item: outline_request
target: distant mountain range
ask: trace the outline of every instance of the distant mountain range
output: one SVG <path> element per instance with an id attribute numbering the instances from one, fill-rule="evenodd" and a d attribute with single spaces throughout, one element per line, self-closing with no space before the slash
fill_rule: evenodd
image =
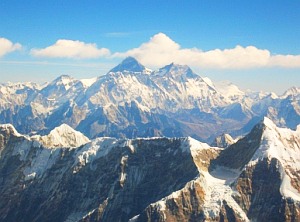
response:
<path id="1" fill-rule="evenodd" d="M 233 138 L 249 132 L 251 128 L 265 116 L 269 118 L 279 126 L 295 129 L 300 122 L 300 88 L 295 87 L 287 90 L 283 95 L 279 96 L 273 93 L 255 92 L 244 92 L 230 82 L 214 83 L 207 78 L 203 78 L 193 72 L 188 66 L 173 64 L 168 65 L 156 71 L 152 71 L 145 67 L 132 57 L 129 57 L 105 75 L 91 79 L 77 80 L 69 76 L 64 75 L 45 85 L 39 85 L 35 83 L 9 83 L 0 85 L 0 123 L 12 123 L 20 133 L 32 135 L 37 134 L 45 135 L 58 126 L 64 123 L 79 131 L 91 139 L 101 136 L 107 136 L 119 138 L 131 138 L 161 136 L 172 137 L 191 136 L 204 142 L 212 142 L 215 137 L 228 132 Z"/>
<path id="2" fill-rule="evenodd" d="M 270 119 L 264 118 L 246 135 L 235 142 L 226 136 L 222 137 L 233 143 L 226 148 L 212 147 L 189 137 L 175 138 L 157 138 L 121 139 L 102 137 L 90 140 L 83 135 L 64 124 L 51 131 L 48 135 L 31 137 L 22 135 L 10 124 L 0 125 L 0 221 L 79 221 L 83 222 L 100 221 L 247 221 L 300 221 L 300 126 L 295 130 L 277 127 Z"/>

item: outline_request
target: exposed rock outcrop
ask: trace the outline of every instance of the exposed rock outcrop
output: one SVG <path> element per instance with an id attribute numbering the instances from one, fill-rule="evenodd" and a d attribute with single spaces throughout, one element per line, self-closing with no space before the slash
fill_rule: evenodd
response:
<path id="1" fill-rule="evenodd" d="M 236 141 L 236 140 L 232 138 L 229 134 L 223 134 L 219 136 L 215 138 L 215 139 L 211 145 L 211 146 L 216 147 L 226 148 L 231 145 L 235 143 Z"/>

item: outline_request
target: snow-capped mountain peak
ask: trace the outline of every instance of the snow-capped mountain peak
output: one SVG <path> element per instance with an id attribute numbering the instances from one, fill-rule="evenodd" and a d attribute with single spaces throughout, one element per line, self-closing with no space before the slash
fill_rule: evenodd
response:
<path id="1" fill-rule="evenodd" d="M 299 174 L 300 166 L 300 131 L 294 131 L 290 129 L 286 128 L 280 128 L 275 125 L 271 120 L 265 117 L 262 122 L 260 126 L 264 127 L 263 131 L 260 145 L 248 165 L 252 165 L 265 158 L 269 160 L 273 159 L 277 159 L 279 163 L 278 167 L 281 175 L 282 183 L 280 189 L 280 191 L 283 196 L 292 198 L 295 200 L 300 201 L 300 190 L 295 185 L 300 178 Z"/>
<path id="2" fill-rule="evenodd" d="M 251 160 L 256 160 L 266 158 L 276 158 L 282 161 L 290 161 L 296 158 L 299 160 L 293 162 L 292 166 L 297 166 L 300 170 L 300 157 L 298 153 L 300 152 L 300 132 L 297 130 L 292 130 L 287 128 L 283 128 L 277 127 L 273 121 L 266 117 L 265 116 L 260 124 L 263 129 L 263 131 L 261 140 L 261 144 Z"/>
<path id="3" fill-rule="evenodd" d="M 213 89 L 216 90 L 215 86 L 211 79 L 207 77 L 202 77 L 202 80 L 209 86 Z"/>
<path id="4" fill-rule="evenodd" d="M 147 69 L 134 58 L 132 57 L 127 57 L 118 65 L 109 71 L 110 72 L 140 72 L 144 72 L 149 69 Z"/>
<path id="5" fill-rule="evenodd" d="M 183 80 L 187 78 L 193 78 L 200 77 L 194 73 L 189 66 L 185 65 L 181 65 L 172 63 L 168 65 L 158 70 L 158 71 L 154 73 L 154 75 L 164 77 L 170 77 L 176 79 L 180 78 Z"/>
<path id="6" fill-rule="evenodd" d="M 68 75 L 61 75 L 52 82 L 51 81 L 50 85 L 62 86 L 61 85 L 65 87 L 66 91 L 67 90 L 77 81 L 75 79 Z"/>
<path id="7" fill-rule="evenodd" d="M 40 142 L 46 147 L 52 148 L 55 147 L 77 147 L 85 144 L 91 141 L 85 136 L 81 133 L 75 130 L 66 124 L 63 124 L 53 129 L 48 135 L 42 136 L 36 135 L 38 136 L 34 136 L 31 138 Z"/>

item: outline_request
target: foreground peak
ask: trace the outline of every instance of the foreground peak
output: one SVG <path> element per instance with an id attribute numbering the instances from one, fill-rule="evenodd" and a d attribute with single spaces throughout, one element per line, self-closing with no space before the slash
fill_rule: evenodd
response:
<path id="1" fill-rule="evenodd" d="M 134 57 L 127 57 L 118 65 L 109 71 L 112 72 L 121 72 L 125 71 L 134 72 L 143 72 L 145 70 L 145 66 L 144 66 L 137 61 Z"/>
<path id="2" fill-rule="evenodd" d="M 32 139 L 37 140 L 43 144 L 46 147 L 54 148 L 55 147 L 78 147 L 87 143 L 91 141 L 85 136 L 81 133 L 73 129 L 73 128 L 66 124 L 63 124 L 58 127 L 54 128 L 48 135 L 42 136 L 36 136 L 32 137 Z"/>

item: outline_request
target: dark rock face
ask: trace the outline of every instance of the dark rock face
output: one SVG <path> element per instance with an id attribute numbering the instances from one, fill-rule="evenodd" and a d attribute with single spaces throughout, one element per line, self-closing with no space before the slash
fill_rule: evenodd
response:
<path id="1" fill-rule="evenodd" d="M 237 180 L 235 186 L 240 195 L 235 197 L 237 201 L 247 213 L 250 220 L 257 221 L 299 221 L 299 212 L 294 209 L 299 209 L 300 204 L 288 198 L 289 199 L 282 198 L 280 191 L 280 187 L 282 182 L 279 170 L 279 162 L 275 159 L 271 159 L 271 162 L 265 159 L 251 167 L 247 167 L 241 174 Z"/>
<path id="2" fill-rule="evenodd" d="M 222 153 L 217 159 L 213 161 L 212 168 L 214 164 L 224 166 L 230 168 L 237 169 L 241 169 L 249 162 L 259 146 L 261 141 L 261 137 L 264 129 L 264 125 L 258 124 L 252 129 L 250 133 L 243 138 L 238 141 L 234 144 L 230 146 L 225 150 Z"/>
<path id="3" fill-rule="evenodd" d="M 169 199 L 166 202 L 166 209 L 164 212 L 160 211 L 156 206 L 151 205 L 147 207 L 137 219 L 136 221 L 195 221 L 201 221 L 205 219 L 202 207 L 204 200 L 205 192 L 199 183 L 193 182 L 192 186 L 180 193 L 177 198 Z"/>
<path id="4" fill-rule="evenodd" d="M 135 154 L 125 153 L 123 154 L 123 158 L 129 155 L 120 170 L 127 174 L 126 179 L 124 182 L 117 183 L 115 189 L 104 210 L 102 217 L 103 221 L 108 221 L 112 219 L 115 221 L 126 221 L 143 210 L 147 206 L 151 203 L 156 201 L 171 193 L 173 190 L 177 190 L 181 188 L 190 180 L 195 177 L 198 173 L 197 169 L 193 163 L 192 158 L 184 155 L 179 152 L 174 155 L 173 151 L 180 145 L 180 141 L 174 141 L 170 143 L 167 139 L 156 144 L 151 142 L 137 141 L 137 149 Z M 170 154 L 176 164 L 169 162 Z M 165 145 L 160 146 L 161 142 Z M 168 154 L 168 148 L 171 152 Z"/>
<path id="5" fill-rule="evenodd" d="M 236 188 L 241 195 L 238 199 L 244 210 L 246 210 L 250 220 L 263 221 L 284 221 L 284 211 L 282 208 L 283 204 L 282 197 L 280 193 L 280 186 L 281 184 L 280 173 L 278 170 L 278 162 L 276 159 L 272 159 L 270 163 L 265 159 L 252 167 L 248 167 L 247 169 L 242 172 L 237 181 Z"/>
<path id="6" fill-rule="evenodd" d="M 182 141 L 178 139 L 133 140 L 131 146 L 135 147 L 134 152 L 125 146 L 117 145 L 106 155 L 87 164 L 83 167 L 74 166 L 74 156 L 83 148 L 73 149 L 58 149 L 55 163 L 40 176 L 32 180 L 27 180 L 22 172 L 31 165 L 31 161 L 44 148 L 35 146 L 24 138 L 13 135 L 5 135 L 1 134 L 1 161 L 0 165 L 1 185 L 0 192 L 2 197 L 0 202 L 1 210 L 1 221 L 77 221 L 82 218 L 86 221 L 127 221 L 132 217 L 139 213 L 151 203 L 156 201 L 183 187 L 189 181 L 198 175 L 198 171 L 190 154 L 179 149 Z M 30 150 L 24 160 L 18 155 L 13 155 L 17 142 L 21 146 L 27 145 Z"/>

